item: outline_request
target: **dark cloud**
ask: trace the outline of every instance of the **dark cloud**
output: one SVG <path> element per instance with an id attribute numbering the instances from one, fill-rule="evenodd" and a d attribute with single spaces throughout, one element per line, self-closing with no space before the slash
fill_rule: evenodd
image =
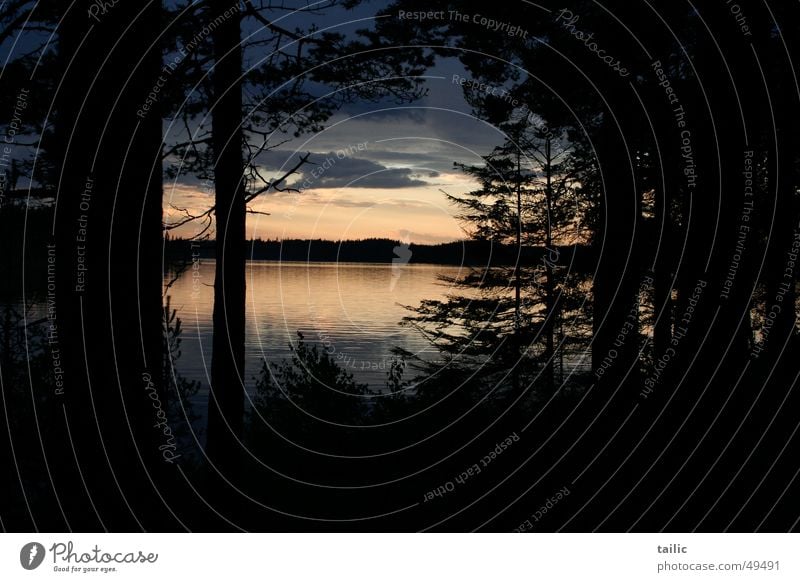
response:
<path id="1" fill-rule="evenodd" d="M 388 167 L 376 160 L 346 156 L 344 150 L 321 153 L 311 152 L 310 163 L 302 167 L 299 172 L 288 180 L 290 187 L 304 190 L 347 187 L 356 188 L 390 189 L 424 187 L 431 187 L 431 183 L 424 180 L 439 177 L 440 173 L 429 167 L 418 168 L 408 167 Z M 264 154 L 259 160 L 265 177 L 273 177 L 280 176 L 297 163 L 300 155 L 292 151 L 283 151 L 275 150 Z M 175 185 L 181 188 L 189 187 L 196 189 L 199 196 L 213 196 L 213 188 L 193 176 L 182 176 Z M 398 162 L 403 156 L 397 156 Z M 166 189 L 170 190 L 169 184 Z"/>
<path id="2" fill-rule="evenodd" d="M 436 152 L 427 152 L 395 151 L 384 149 L 380 149 L 376 146 L 371 148 L 367 151 L 360 154 L 364 158 L 384 163 L 400 164 L 417 169 L 421 172 L 426 171 L 434 172 L 438 176 L 441 171 L 448 171 L 452 170 L 455 156 L 452 151 Z"/>
<path id="3" fill-rule="evenodd" d="M 419 179 L 420 175 L 416 170 L 409 168 L 389 168 L 376 161 L 360 158 L 342 156 L 343 151 L 320 154 L 312 154 L 310 159 L 316 165 L 309 165 L 303 168 L 301 177 L 294 181 L 292 186 L 305 189 L 312 188 L 340 188 L 344 187 L 386 189 L 423 187 L 430 186 L 429 182 Z M 436 174 L 427 170 L 424 175 Z"/>
<path id="4" fill-rule="evenodd" d="M 417 125 L 424 124 L 428 122 L 427 110 L 420 107 L 418 103 L 413 105 L 399 105 L 389 102 L 382 104 L 378 104 L 367 102 L 353 102 L 345 105 L 339 115 L 341 117 L 354 117 L 363 122 L 385 123 L 389 122 L 394 124 Z"/>

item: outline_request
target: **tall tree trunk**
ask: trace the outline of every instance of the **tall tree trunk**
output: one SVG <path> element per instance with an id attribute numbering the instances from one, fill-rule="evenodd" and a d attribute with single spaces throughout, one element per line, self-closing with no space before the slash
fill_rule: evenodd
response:
<path id="1" fill-rule="evenodd" d="M 655 363 L 665 357 L 669 349 L 672 336 L 673 313 L 672 288 L 673 259 L 674 253 L 672 246 L 672 189 L 680 187 L 674 178 L 679 162 L 674 153 L 678 147 L 670 147 L 667 152 L 662 154 L 665 160 L 662 171 L 663 186 L 659 183 L 655 188 L 654 213 L 654 227 L 650 241 L 658 247 L 653 262 L 654 274 L 653 303 L 653 354 Z M 672 119 L 667 119 L 664 125 L 664 135 L 671 135 L 667 123 L 671 123 Z"/>
<path id="2" fill-rule="evenodd" d="M 638 387 L 638 346 L 639 255 L 637 233 L 641 210 L 639 192 L 632 173 L 631 162 L 632 152 L 626 150 L 626 144 L 620 132 L 626 127 L 618 128 L 609 121 L 605 125 L 597 143 L 604 184 L 602 213 L 595 244 L 595 251 L 599 261 L 593 284 L 594 299 L 592 360 L 595 377 L 612 390 L 624 382 L 627 386 Z"/>
<path id="3" fill-rule="evenodd" d="M 790 266 L 789 257 L 798 227 L 798 207 L 796 199 L 796 190 L 800 182 L 798 178 L 798 158 L 800 125 L 797 114 L 800 104 L 784 42 L 788 44 L 789 51 L 796 47 L 797 39 L 784 33 L 784 39 L 771 39 L 768 33 L 772 24 L 768 22 L 761 23 L 759 18 L 756 22 L 759 27 L 760 36 L 766 40 L 759 47 L 760 53 L 768 55 L 767 83 L 773 103 L 775 129 L 769 111 L 764 107 L 764 125 L 769 137 L 774 136 L 774 140 L 769 140 L 769 166 L 768 198 L 775 194 L 774 220 L 769 208 L 765 209 L 764 223 L 769 241 L 765 313 L 768 318 L 774 312 L 774 319 L 762 346 L 767 356 L 766 361 L 771 362 L 785 351 L 786 339 L 794 333 L 796 316 L 796 291 L 797 269 Z M 800 11 L 796 3 L 785 3 L 777 12 L 781 24 L 797 21 Z"/>
<path id="4" fill-rule="evenodd" d="M 554 387 L 555 345 L 555 327 L 558 317 L 555 293 L 554 266 L 550 256 L 553 249 L 552 228 L 552 213 L 553 203 L 552 180 L 552 167 L 551 140 L 548 136 L 545 142 L 546 206 L 546 232 L 544 258 L 546 282 L 545 287 L 546 322 L 545 327 L 545 356 L 546 360 L 545 371 L 545 383 L 549 392 L 553 393 Z"/>
<path id="5" fill-rule="evenodd" d="M 93 2 L 82 1 L 72 6 L 63 21 L 59 46 L 64 64 L 63 85 L 55 100 L 58 159 L 61 168 L 55 224 L 57 274 L 55 347 L 61 350 L 66 374 L 63 398 L 65 425 L 53 431 L 71 440 L 66 463 L 75 465 L 80 480 L 65 484 L 66 497 L 75 492 L 79 501 L 66 500 L 71 526 L 95 529 L 105 526 L 115 530 L 155 528 L 167 512 L 160 501 L 161 476 L 171 469 L 164 461 L 159 447 L 166 442 L 165 426 L 156 427 L 159 421 L 157 401 L 166 406 L 159 384 L 161 373 L 161 120 L 155 111 L 142 118 L 137 113 L 158 80 L 161 64 L 158 37 L 161 6 L 155 1 L 144 7 L 121 2 L 96 20 L 89 16 Z"/>
<path id="6" fill-rule="evenodd" d="M 216 222 L 216 262 L 214 287 L 213 332 L 207 451 L 214 468 L 230 478 L 237 472 L 239 444 L 243 434 L 245 339 L 245 281 L 246 209 L 245 202 L 242 115 L 242 52 L 240 44 L 240 13 L 230 11 L 230 3 L 225 0 L 212 2 L 212 21 L 219 22 L 212 34 L 215 63 L 213 75 L 212 144 L 214 155 Z"/>
<path id="7" fill-rule="evenodd" d="M 521 327 L 522 323 L 521 302 L 521 271 L 522 249 L 522 196 L 521 151 L 517 146 L 516 157 L 516 250 L 517 254 L 515 262 L 514 275 L 515 299 L 514 322 L 514 336 L 513 340 L 514 348 L 512 363 L 514 367 L 513 376 L 513 385 L 516 394 L 520 386 L 519 370 L 522 356 Z M 520 143 L 519 138 L 522 132 L 517 132 L 517 143 Z"/>

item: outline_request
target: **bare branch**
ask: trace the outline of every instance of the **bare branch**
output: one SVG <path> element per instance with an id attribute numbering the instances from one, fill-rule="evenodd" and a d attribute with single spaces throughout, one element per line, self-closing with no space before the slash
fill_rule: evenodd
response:
<path id="1" fill-rule="evenodd" d="M 297 173 L 300 168 L 307 163 L 309 163 L 310 152 L 309 152 L 302 156 L 301 157 L 297 164 L 287 171 L 284 175 L 277 179 L 266 183 L 265 186 L 246 196 L 246 203 L 251 201 L 260 195 L 271 190 L 282 192 L 299 192 L 299 190 L 294 188 L 280 187 L 280 184 L 284 183 L 289 177 Z"/>
<path id="2" fill-rule="evenodd" d="M 175 153 L 180 149 L 185 147 L 190 146 L 197 152 L 196 146 L 199 144 L 206 144 L 211 142 L 211 136 L 197 140 L 193 139 L 175 144 L 168 150 L 165 151 L 162 155 L 162 159 L 165 159 L 169 156 Z"/>

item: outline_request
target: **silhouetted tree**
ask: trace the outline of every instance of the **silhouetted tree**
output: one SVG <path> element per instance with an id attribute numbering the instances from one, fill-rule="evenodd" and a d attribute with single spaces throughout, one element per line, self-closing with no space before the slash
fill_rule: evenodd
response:
<path id="1" fill-rule="evenodd" d="M 517 111 L 515 118 L 500 125 L 507 135 L 506 141 L 483 159 L 482 165 L 455 164 L 478 182 L 478 189 L 461 196 L 447 196 L 457 209 L 467 236 L 514 251 L 511 266 L 493 262 L 462 277 L 448 278 L 447 283 L 457 289 L 446 301 L 424 301 L 406 321 L 420 329 L 439 350 L 448 369 L 461 369 L 501 383 L 509 377 L 515 389 L 520 389 L 520 377 L 530 382 L 538 371 L 543 375 L 537 384 L 546 394 L 553 391 L 558 322 L 563 308 L 567 304 L 576 315 L 570 296 L 575 292 L 567 286 L 568 267 L 562 263 L 561 251 L 586 239 L 581 223 L 588 205 L 576 195 L 571 175 L 570 156 L 560 136 L 547 129 L 542 122 Z"/>
<path id="2" fill-rule="evenodd" d="M 324 121 L 341 105 L 351 99 L 379 100 L 390 96 L 404 101 L 421 95 L 415 76 L 428 61 L 413 49 L 388 50 L 381 38 L 371 31 L 361 31 L 357 40 L 347 40 L 341 33 L 317 33 L 312 21 L 307 34 L 282 28 L 279 18 L 288 9 L 270 4 L 245 3 L 240 10 L 220 1 L 207 10 L 190 4 L 177 9 L 178 14 L 196 13 L 211 31 L 210 40 L 214 63 L 210 86 L 198 79 L 198 95 L 210 96 L 211 131 L 204 132 L 204 102 L 196 100 L 180 111 L 190 138 L 167 149 L 182 160 L 172 175 L 189 172 L 214 177 L 215 201 L 206 211 L 188 213 L 167 225 L 171 229 L 198 220 L 203 222 L 202 235 L 215 224 L 216 256 L 213 353 L 208 438 L 209 460 L 226 472 L 234 472 L 242 435 L 244 403 L 244 364 L 246 213 L 261 213 L 251 206 L 262 193 L 292 190 L 285 182 L 310 160 L 308 155 L 300 156 L 275 178 L 264 177 L 260 164 L 262 154 L 284 143 L 284 136 L 320 130 Z M 338 6 L 350 8 L 357 2 L 335 0 L 322 5 L 291 11 L 296 14 L 314 15 Z M 242 68 L 244 54 L 258 56 L 257 62 L 246 70 Z M 242 41 L 243 22 L 255 29 Z M 311 84 L 332 89 L 327 95 Z M 374 51 L 383 51 L 383 59 L 374 59 Z M 187 75 L 197 74 L 189 63 Z M 243 100 L 243 89 L 247 88 L 248 100 Z M 198 47 L 209 41 L 201 37 Z"/>
<path id="3" fill-rule="evenodd" d="M 354 435 L 348 426 L 364 424 L 367 419 L 371 402 L 366 399 L 372 393 L 366 385 L 356 381 L 352 374 L 339 365 L 334 357 L 321 346 L 307 343 L 302 333 L 298 332 L 298 342 L 291 346 L 292 355 L 289 360 L 276 364 L 262 363 L 262 369 L 257 379 L 251 422 L 254 435 L 250 438 L 257 449 L 262 448 L 266 436 L 273 432 L 302 446 L 333 453 L 352 445 Z M 269 448 L 263 454 L 269 458 Z"/>
<path id="4" fill-rule="evenodd" d="M 153 427 L 159 422 L 149 393 L 163 397 L 161 382 L 162 359 L 161 250 L 161 119 L 157 114 L 141 120 L 137 112 L 157 82 L 162 66 L 158 38 L 161 22 L 161 4 L 153 1 L 142 7 L 121 3 L 97 19 L 88 16 L 92 1 L 73 3 L 64 13 L 59 28 L 60 91 L 54 96 L 54 158 L 57 169 L 58 210 L 55 217 L 57 334 L 65 364 L 65 439 L 75 446 L 68 458 L 79 473 L 68 487 L 59 475 L 56 486 L 68 491 L 67 527 L 100 528 L 106 519 L 117 529 L 153 528 L 170 514 L 169 493 L 164 476 L 175 470 L 161 458 L 161 433 Z"/>
<path id="5" fill-rule="evenodd" d="M 243 427 L 244 399 L 245 299 L 245 223 L 246 211 L 244 173 L 242 114 L 242 49 L 240 45 L 240 13 L 231 9 L 229 2 L 221 0 L 211 5 L 210 21 L 215 24 L 212 34 L 214 61 L 212 93 L 212 150 L 214 158 L 213 170 L 215 189 L 216 245 L 213 321 L 214 328 L 212 354 L 207 449 L 210 462 L 228 476 L 238 465 L 236 458 Z"/>

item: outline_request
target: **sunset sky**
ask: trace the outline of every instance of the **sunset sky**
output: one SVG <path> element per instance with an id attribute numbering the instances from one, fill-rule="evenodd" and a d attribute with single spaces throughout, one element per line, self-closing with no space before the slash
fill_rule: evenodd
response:
<path id="1" fill-rule="evenodd" d="M 299 155 L 310 151 L 315 165 L 307 165 L 290 185 L 303 188 L 301 194 L 279 193 L 264 195 L 253 208 L 271 215 L 249 215 L 248 233 L 251 238 L 299 238 L 356 239 L 370 237 L 386 237 L 420 243 L 436 243 L 464 238 L 464 234 L 444 193 L 459 194 L 474 188 L 475 184 L 452 166 L 454 161 L 476 163 L 504 138 L 495 129 L 472 116 L 453 75 L 466 75 L 456 59 L 445 59 L 429 72 L 426 82 L 429 94 L 418 101 L 405 105 L 354 103 L 335 115 L 320 133 L 301 137 L 265 155 L 264 176 L 277 176 L 296 163 Z M 206 208 L 213 193 L 196 181 L 181 176 L 175 183 L 165 183 L 165 203 L 196 209 Z M 191 237 L 198 227 L 191 224 L 173 232 L 178 236 Z"/>

